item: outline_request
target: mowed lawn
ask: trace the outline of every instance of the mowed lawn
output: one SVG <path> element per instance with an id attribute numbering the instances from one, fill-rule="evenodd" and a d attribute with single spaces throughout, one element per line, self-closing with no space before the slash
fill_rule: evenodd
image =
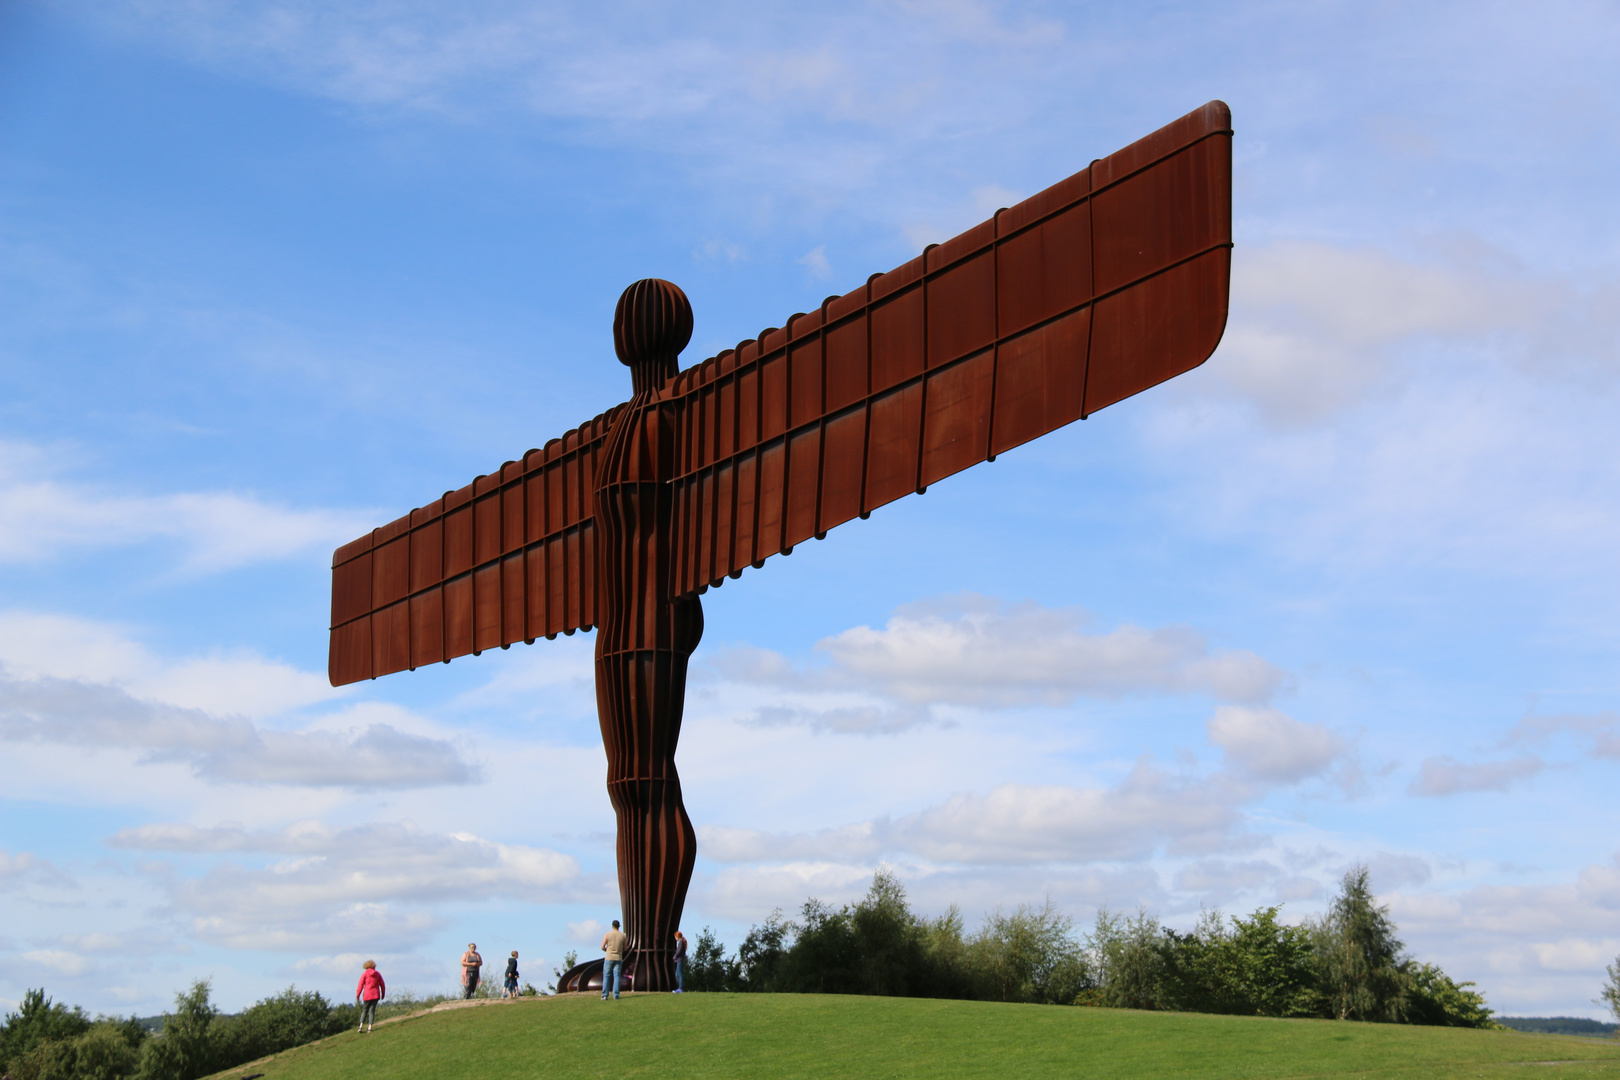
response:
<path id="1" fill-rule="evenodd" d="M 387 1024 L 366 1035 L 345 1034 L 218 1075 L 228 1078 L 262 1072 L 267 1080 L 528 1080 L 532 1078 L 933 1078 L 1084 1077 L 1088 1078 L 1371 1077 L 1428 1080 L 1453 1077 L 1620 1077 L 1620 1042 L 1454 1029 L 969 1002 L 841 996 L 691 994 L 634 996 L 607 1003 L 583 994 L 448 1010 Z"/>

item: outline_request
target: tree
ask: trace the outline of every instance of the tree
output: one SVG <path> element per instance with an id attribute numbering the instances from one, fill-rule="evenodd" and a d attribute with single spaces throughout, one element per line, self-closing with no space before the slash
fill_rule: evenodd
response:
<path id="1" fill-rule="evenodd" d="M 1594 999 L 1596 1003 L 1606 1006 L 1616 1018 L 1620 1021 L 1620 956 L 1615 961 L 1606 967 L 1607 979 L 1600 991 L 1600 998 Z"/>
<path id="2" fill-rule="evenodd" d="M 556 986 L 569 971 L 578 964 L 577 951 L 570 948 L 563 956 L 560 967 L 554 969 L 553 980 L 547 983 L 546 990 L 547 995 L 556 993 Z"/>
<path id="3" fill-rule="evenodd" d="M 43 988 L 26 990 L 21 1007 L 16 1013 L 8 1013 L 0 1030 L 0 1072 L 9 1069 L 37 1045 L 48 1040 L 69 1040 L 90 1029 L 91 1021 L 82 1008 L 53 1003 L 45 994 Z"/>
<path id="4" fill-rule="evenodd" d="M 1164 931 L 1165 960 L 1164 993 L 1166 1007 L 1187 1011 L 1272 1016 L 1315 1016 L 1319 1009 L 1310 930 L 1280 923 L 1278 907 L 1257 909 L 1250 917 L 1232 917 L 1228 926 L 1218 911 L 1205 911 L 1193 931 L 1184 935 L 1168 929 Z"/>
<path id="5" fill-rule="evenodd" d="M 719 992 L 737 990 L 740 979 L 737 962 L 727 958 L 724 945 L 717 938 L 712 928 L 706 926 L 699 936 L 685 976 L 686 989 L 694 991 Z"/>
<path id="6" fill-rule="evenodd" d="M 137 1080 L 195 1080 L 214 1071 L 214 1048 L 211 1030 L 219 1011 L 209 1002 L 211 987 L 209 979 L 198 979 L 188 991 L 177 993 L 175 1012 L 165 1014 L 163 1027 L 159 1035 L 146 1041 L 142 1047 Z"/>
<path id="7" fill-rule="evenodd" d="M 1494 1012 L 1486 1006 L 1483 995 L 1467 988 L 1476 985 L 1471 982 L 1456 983 L 1436 965 L 1407 961 L 1402 968 L 1409 981 L 1406 1021 L 1415 1024 L 1476 1028 L 1501 1028 L 1492 1018 Z"/>
<path id="8" fill-rule="evenodd" d="M 135 1069 L 138 1059 L 138 1048 L 146 1032 L 133 1022 L 102 1019 L 94 1023 L 83 1033 L 70 1038 L 47 1039 L 34 1046 L 10 1071 L 15 1080 L 125 1080 Z"/>
<path id="9" fill-rule="evenodd" d="M 1325 996 L 1328 1014 L 1334 1018 L 1394 1022 L 1404 1019 L 1411 979 L 1403 967 L 1403 947 L 1386 907 L 1377 904 L 1370 888 L 1368 868 L 1359 864 L 1346 873 L 1341 882 L 1341 891 L 1321 920 L 1313 928 L 1313 943 L 1318 981 Z"/>
<path id="10" fill-rule="evenodd" d="M 987 917 L 985 925 L 969 944 L 969 961 L 978 978 L 982 996 L 994 1000 L 1037 1003 L 1070 1004 L 1090 983 L 1090 969 L 1080 944 L 1073 936 L 1073 920 L 1053 906 L 1049 897 L 1041 907 L 1021 906 L 1008 916 L 998 910 Z"/>
<path id="11" fill-rule="evenodd" d="M 211 1058 L 215 1069 L 227 1068 L 339 1033 L 358 1020 L 357 1011 L 351 1004 L 335 1008 L 319 992 L 298 990 L 290 985 L 283 993 L 259 1001 L 235 1017 L 218 1017 L 210 1027 Z"/>
<path id="12" fill-rule="evenodd" d="M 780 909 L 773 911 L 763 926 L 752 927 L 738 951 L 737 958 L 738 988 L 751 991 L 773 991 L 779 988 L 779 970 L 796 928 L 793 923 L 782 918 Z"/>
<path id="13" fill-rule="evenodd" d="M 1167 966 L 1160 925 L 1156 917 L 1141 909 L 1133 919 L 1110 911 L 1105 907 L 1098 911 L 1094 928 L 1089 940 L 1089 950 L 1097 971 L 1098 987 L 1087 1002 L 1117 1008 L 1155 1009 L 1164 1007 L 1164 978 Z"/>

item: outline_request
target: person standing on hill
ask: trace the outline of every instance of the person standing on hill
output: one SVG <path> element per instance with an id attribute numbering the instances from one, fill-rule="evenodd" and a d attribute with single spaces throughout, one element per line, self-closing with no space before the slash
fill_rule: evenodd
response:
<path id="1" fill-rule="evenodd" d="M 675 942 L 674 961 L 674 968 L 676 987 L 672 992 L 678 994 L 684 992 L 684 972 L 687 956 L 687 940 L 681 931 L 677 930 L 674 933 Z"/>
<path id="2" fill-rule="evenodd" d="M 374 1022 L 377 1006 L 387 993 L 385 983 L 373 960 L 367 959 L 363 965 L 363 971 L 357 986 L 356 1002 L 362 1005 L 360 1020 L 360 1030 L 369 1033 Z"/>
<path id="3" fill-rule="evenodd" d="M 519 996 L 518 989 L 519 974 L 518 969 L 518 951 L 513 950 L 506 964 L 504 980 L 504 992 L 506 997 L 514 999 Z"/>
<path id="4" fill-rule="evenodd" d="M 602 944 L 605 956 L 603 969 L 602 1000 L 608 1000 L 610 985 L 613 999 L 617 1000 L 620 995 L 623 956 L 628 944 L 628 936 L 621 931 L 619 920 L 612 920 L 612 929 L 605 934 Z"/>
<path id="5" fill-rule="evenodd" d="M 479 975 L 482 963 L 482 959 L 476 950 L 475 943 L 469 943 L 467 950 L 460 959 L 463 973 L 464 999 L 471 999 L 479 984 Z"/>

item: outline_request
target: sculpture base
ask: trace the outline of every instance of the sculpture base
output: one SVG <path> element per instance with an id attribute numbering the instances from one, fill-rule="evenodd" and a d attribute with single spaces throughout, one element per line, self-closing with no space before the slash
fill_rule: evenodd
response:
<path id="1" fill-rule="evenodd" d="M 623 963 L 620 981 L 620 993 L 637 992 L 667 992 L 674 989 L 672 950 L 632 950 Z M 556 987 L 556 993 L 601 993 L 604 959 L 596 958 L 576 965 L 561 976 Z"/>

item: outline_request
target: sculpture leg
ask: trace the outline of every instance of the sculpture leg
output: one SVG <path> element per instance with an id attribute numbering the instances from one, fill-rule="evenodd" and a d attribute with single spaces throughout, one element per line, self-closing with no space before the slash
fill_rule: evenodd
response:
<path id="1" fill-rule="evenodd" d="M 674 757 L 683 711 L 688 658 L 701 633 L 701 610 L 695 598 L 685 602 L 662 604 L 667 631 L 653 635 L 663 647 L 598 652 L 596 665 L 599 716 L 608 757 L 608 791 L 617 819 L 617 858 L 624 929 L 630 940 L 634 991 L 674 990 L 673 945 L 695 861 L 695 832 L 684 808 Z"/>

